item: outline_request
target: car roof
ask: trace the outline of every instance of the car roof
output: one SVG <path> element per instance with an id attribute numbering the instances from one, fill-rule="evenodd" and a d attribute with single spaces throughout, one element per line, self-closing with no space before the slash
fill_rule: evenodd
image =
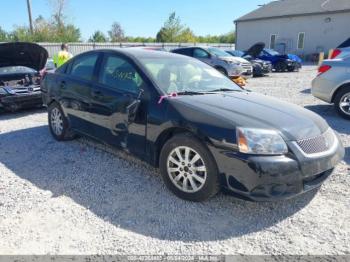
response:
<path id="1" fill-rule="evenodd" d="M 190 49 L 193 48 L 199 48 L 206 49 L 206 50 L 210 48 L 214 48 L 211 46 L 203 46 L 200 45 L 196 46 L 192 46 L 180 47 L 172 50 Z"/>
<path id="2" fill-rule="evenodd" d="M 176 54 L 168 52 L 150 50 L 146 50 L 141 48 L 120 48 L 116 49 L 103 49 L 95 50 L 87 52 L 88 53 L 93 53 L 106 52 L 111 53 L 115 52 L 117 54 L 122 54 L 134 59 L 145 58 L 179 58 L 179 57 L 183 58 L 183 56 Z"/>

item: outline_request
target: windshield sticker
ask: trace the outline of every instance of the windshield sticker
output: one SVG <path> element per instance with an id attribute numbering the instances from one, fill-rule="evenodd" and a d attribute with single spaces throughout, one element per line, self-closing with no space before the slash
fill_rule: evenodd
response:
<path id="1" fill-rule="evenodd" d="M 158 104 L 161 104 L 164 99 L 169 98 L 174 98 L 178 97 L 177 93 L 175 92 L 172 93 L 167 95 L 165 95 L 161 96 L 158 102 Z"/>

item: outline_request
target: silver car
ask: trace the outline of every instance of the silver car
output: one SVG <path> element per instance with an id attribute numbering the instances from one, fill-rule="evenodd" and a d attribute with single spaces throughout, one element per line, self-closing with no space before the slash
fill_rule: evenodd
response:
<path id="1" fill-rule="evenodd" d="M 325 60 L 319 68 L 319 73 L 317 77 L 312 81 L 312 95 L 328 103 L 333 103 L 338 113 L 343 117 L 350 120 L 350 57 L 343 59 L 337 59 Z"/>
<path id="2" fill-rule="evenodd" d="M 336 48 L 333 52 L 330 58 L 331 59 L 346 59 L 350 57 L 350 38 L 349 38 Z"/>
<path id="3" fill-rule="evenodd" d="M 198 59 L 207 64 L 217 69 L 217 70 L 231 78 L 237 77 L 243 75 L 252 75 L 253 71 L 251 63 L 247 61 L 245 63 L 233 57 L 224 51 L 220 49 L 212 47 L 186 47 L 182 48 L 179 48 L 171 51 L 174 53 L 180 54 L 192 57 Z"/>

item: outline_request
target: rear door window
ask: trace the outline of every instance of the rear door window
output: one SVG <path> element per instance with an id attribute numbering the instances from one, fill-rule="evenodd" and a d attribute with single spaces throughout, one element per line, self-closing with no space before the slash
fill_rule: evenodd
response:
<path id="1" fill-rule="evenodd" d="M 94 54 L 89 54 L 78 57 L 75 59 L 71 67 L 70 75 L 89 81 L 92 80 L 94 72 L 96 62 L 98 58 L 98 54 L 96 53 L 92 53 Z"/>
<path id="2" fill-rule="evenodd" d="M 193 53 L 193 49 L 191 48 L 185 48 L 183 49 L 179 49 L 174 51 L 174 53 L 180 54 L 192 57 Z"/>
<path id="3" fill-rule="evenodd" d="M 198 48 L 196 48 L 195 50 L 194 48 L 193 57 L 201 59 L 202 57 L 202 59 L 205 58 L 209 58 L 209 56 L 208 52 L 205 51 L 205 50 Z"/>

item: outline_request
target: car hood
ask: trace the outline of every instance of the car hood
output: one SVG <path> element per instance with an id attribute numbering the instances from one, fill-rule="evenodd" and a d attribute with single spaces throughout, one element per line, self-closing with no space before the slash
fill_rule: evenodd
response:
<path id="1" fill-rule="evenodd" d="M 250 63 L 250 62 L 243 58 L 239 57 L 220 57 L 222 60 L 235 62 L 240 63 Z"/>
<path id="2" fill-rule="evenodd" d="M 265 47 L 265 43 L 261 42 L 254 44 L 253 46 L 248 49 L 245 53 L 245 55 L 249 55 L 253 57 L 254 58 L 259 56 L 259 55 Z"/>
<path id="3" fill-rule="evenodd" d="M 46 62 L 48 57 L 48 53 L 46 49 L 38 45 L 33 43 L 28 43 L 19 42 L 15 43 L 6 43 L 0 44 L 0 67 L 15 66 L 25 66 L 34 69 L 38 71 L 44 68 Z"/>
<path id="4" fill-rule="evenodd" d="M 210 123 L 205 124 L 215 125 L 215 118 L 219 122 L 232 123 L 232 128 L 239 126 L 243 127 L 273 129 L 279 131 L 286 141 L 293 141 L 316 137 L 325 132 L 329 127 L 325 120 L 316 114 L 299 106 L 278 100 L 274 98 L 252 92 L 243 91 L 241 92 L 229 92 L 217 94 L 198 95 L 190 96 L 181 96 L 176 99 L 171 99 L 170 101 L 183 117 L 191 121 L 195 121 L 209 119 Z M 190 119 L 192 115 L 197 115 L 196 119 Z M 198 118 L 198 112 L 204 115 Z"/>
<path id="5" fill-rule="evenodd" d="M 237 58 L 238 57 L 229 56 L 230 55 L 226 56 L 217 56 L 218 58 L 224 61 L 237 62 L 237 63 L 240 62 Z"/>

